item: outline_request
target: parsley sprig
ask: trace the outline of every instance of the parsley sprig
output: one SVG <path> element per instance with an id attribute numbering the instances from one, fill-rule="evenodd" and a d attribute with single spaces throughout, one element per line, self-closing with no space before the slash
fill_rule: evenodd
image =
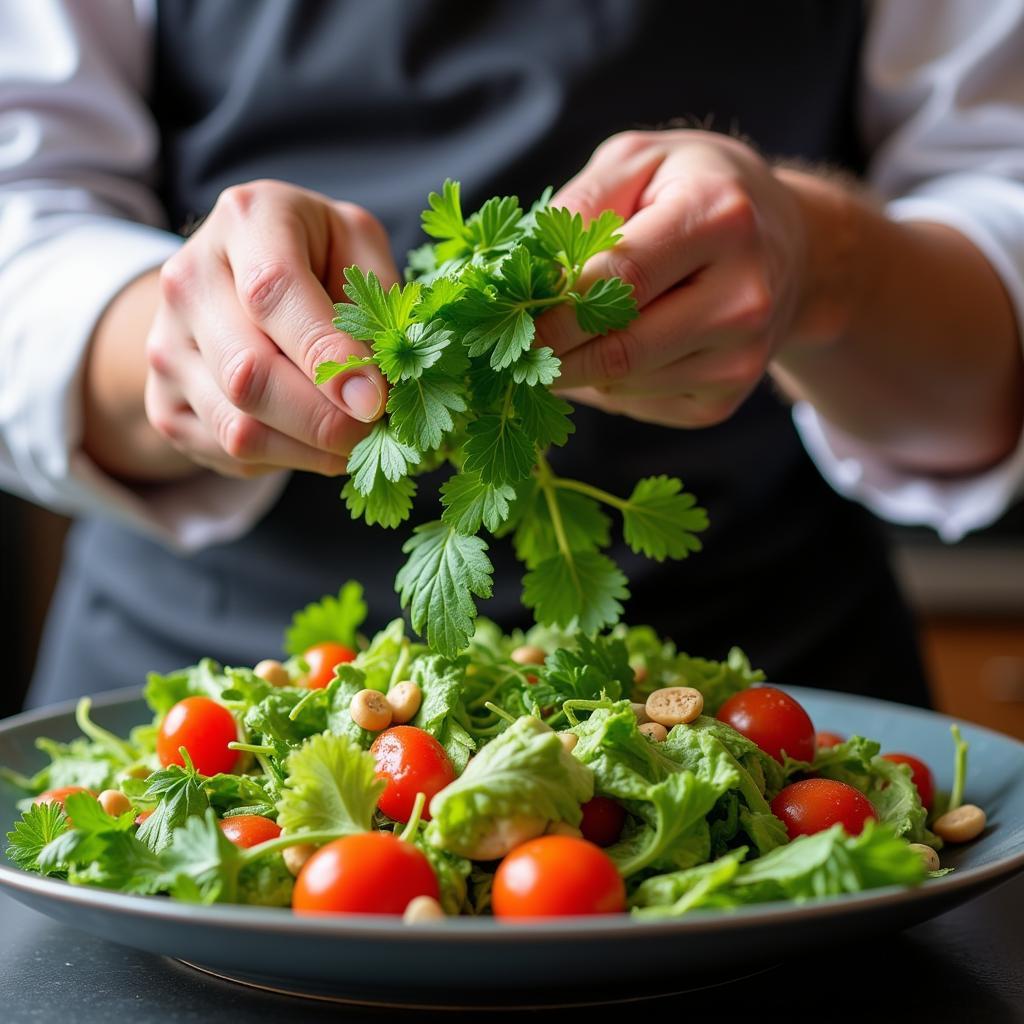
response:
<path id="1" fill-rule="evenodd" d="M 415 628 L 438 653 L 451 657 L 468 644 L 477 612 L 476 601 L 491 596 L 493 569 L 481 531 L 512 538 L 517 556 L 526 566 L 523 599 L 540 623 L 594 633 L 617 622 L 629 595 L 627 578 L 603 550 L 611 543 L 609 508 L 621 514 L 624 541 L 633 551 L 658 560 L 684 558 L 702 547 L 696 534 L 707 526 L 707 516 L 677 478 L 658 476 L 641 480 L 627 499 L 554 473 L 544 453 L 566 443 L 574 430 L 571 405 L 552 393 L 561 365 L 551 348 L 537 344 L 535 318 L 555 305 L 572 305 L 581 328 L 596 335 L 623 328 L 638 314 L 631 286 L 617 278 L 595 280 L 585 291 L 576 288 L 588 260 L 618 243 L 622 217 L 607 210 L 587 225 L 579 215 L 549 205 L 550 189 L 526 212 L 515 197 L 494 197 L 469 217 L 463 215 L 459 183 L 446 180 L 440 193 L 431 193 L 421 224 L 431 241 L 410 254 L 406 283 L 386 290 L 374 274 L 353 266 L 345 270 L 347 302 L 336 304 L 335 327 L 371 344 L 372 355 L 318 365 L 316 383 L 374 363 L 390 383 L 386 414 L 350 454 L 349 479 L 342 494 L 353 517 L 391 529 L 409 518 L 418 475 L 448 463 L 455 470 L 440 489 L 441 519 L 417 526 L 403 548 L 409 559 L 397 575 L 396 588 Z"/>

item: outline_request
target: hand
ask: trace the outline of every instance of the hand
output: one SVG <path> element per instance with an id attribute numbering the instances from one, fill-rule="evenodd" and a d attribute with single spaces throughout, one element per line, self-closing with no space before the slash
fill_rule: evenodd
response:
<path id="1" fill-rule="evenodd" d="M 552 311 L 538 321 L 538 336 L 562 358 L 561 388 L 572 398 L 612 411 L 671 426 L 698 427 L 718 423 L 731 415 L 759 382 L 781 342 L 797 330 L 803 312 L 807 235 L 797 197 L 752 149 L 736 140 L 705 131 L 628 132 L 603 142 L 584 169 L 562 189 L 552 202 L 579 211 L 586 220 L 611 207 L 626 219 L 619 245 L 590 261 L 578 289 L 583 292 L 594 279 L 618 276 L 633 284 L 641 315 L 625 329 L 597 338 L 582 332 L 567 306 Z"/>
<path id="2" fill-rule="evenodd" d="M 335 476 L 345 471 L 347 455 L 385 408 L 386 384 L 374 366 L 347 374 L 318 389 L 313 382 L 315 366 L 322 361 L 369 354 L 367 347 L 334 329 L 332 302 L 341 298 L 342 267 L 353 263 L 374 271 L 388 287 L 397 277 L 384 228 L 364 209 L 279 182 L 260 181 L 231 188 L 222 193 L 208 219 L 161 271 L 159 303 L 147 343 L 146 416 L 156 431 L 192 462 L 226 475 L 248 478 L 285 467 Z"/>

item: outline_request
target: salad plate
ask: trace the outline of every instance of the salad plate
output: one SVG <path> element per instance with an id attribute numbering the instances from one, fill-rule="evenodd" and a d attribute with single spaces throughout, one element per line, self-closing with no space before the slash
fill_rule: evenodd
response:
<path id="1" fill-rule="evenodd" d="M 30 874 L 0 861 L 0 884 L 12 897 L 68 926 L 261 987 L 366 1003 L 443 1006 L 532 1005 L 621 999 L 703 987 L 758 970 L 805 950 L 851 941 L 871 933 L 904 928 L 940 914 L 1024 870 L 1024 744 L 981 727 L 961 725 L 971 753 L 966 798 L 987 810 L 989 826 L 975 843 L 943 851 L 943 865 L 954 871 L 913 888 L 890 888 L 802 903 L 768 903 L 725 911 L 696 910 L 677 918 L 645 920 L 623 915 L 505 924 L 489 918 L 457 918 L 408 926 L 398 919 L 360 916 L 301 918 L 279 908 L 187 904 L 166 898 L 121 894 Z M 874 737 L 887 749 L 911 752 L 932 765 L 939 789 L 951 786 L 953 770 L 950 719 L 934 712 L 843 694 L 787 686 L 821 728 Z M 66 742 L 78 734 L 72 704 L 22 714 L 0 723 L 0 764 L 29 775 L 45 762 L 34 741 L 42 735 Z M 143 700 L 135 690 L 104 694 L 93 703 L 94 721 L 120 735 L 151 717 Z M 0 778 L 0 831 L 6 832 L 17 817 L 21 791 Z"/>

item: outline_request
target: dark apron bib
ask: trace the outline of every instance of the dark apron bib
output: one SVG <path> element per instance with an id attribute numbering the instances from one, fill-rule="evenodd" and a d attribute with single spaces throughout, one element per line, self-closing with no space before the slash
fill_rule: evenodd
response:
<path id="1" fill-rule="evenodd" d="M 745 135 L 768 153 L 861 168 L 853 108 L 863 13 L 859 2 L 689 3 L 639 0 L 479 3 L 378 0 L 372 3 L 218 0 L 217 4 L 164 0 L 159 7 L 153 107 L 163 132 L 163 195 L 173 224 L 183 225 L 207 212 L 224 187 L 259 176 L 285 179 L 365 205 L 386 222 L 399 260 L 420 240 L 417 217 L 426 194 L 449 175 L 463 180 L 466 208 L 504 191 L 529 199 L 577 171 L 596 145 L 613 132 L 686 118 Z M 775 679 L 926 702 L 911 622 L 892 580 L 878 527 L 864 511 L 840 499 L 823 483 L 804 452 L 785 407 L 765 384 L 727 424 L 696 432 L 665 429 L 578 408 L 576 436 L 553 457 L 558 469 L 622 494 L 643 474 L 678 473 L 710 512 L 705 551 L 685 562 L 659 565 L 613 549 L 632 581 L 627 620 L 650 623 L 692 652 L 718 658 L 737 643 Z M 206 654 L 236 665 L 275 655 L 290 611 L 353 577 L 365 582 L 375 629 L 399 611 L 392 585 L 407 527 L 388 533 L 350 520 L 333 481 L 296 474 L 278 504 L 245 538 L 184 558 L 108 521 L 92 520 L 77 524 L 31 698 L 33 704 L 141 680 L 147 668 L 167 669 Z M 527 624 L 518 596 L 521 571 L 503 542 L 493 542 L 497 594 L 482 610 L 506 627 Z M 412 521 L 437 518 L 436 489 L 426 480 Z"/>

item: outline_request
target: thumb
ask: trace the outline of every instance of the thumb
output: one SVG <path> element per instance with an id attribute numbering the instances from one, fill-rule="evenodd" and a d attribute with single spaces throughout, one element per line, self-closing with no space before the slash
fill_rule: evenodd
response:
<path id="1" fill-rule="evenodd" d="M 628 133 L 608 140 L 599 147 L 581 171 L 560 188 L 552 200 L 552 206 L 562 206 L 579 213 L 586 223 L 610 208 L 627 220 L 637 211 L 640 198 L 665 156 L 664 150 L 650 141 L 650 134 Z"/>

